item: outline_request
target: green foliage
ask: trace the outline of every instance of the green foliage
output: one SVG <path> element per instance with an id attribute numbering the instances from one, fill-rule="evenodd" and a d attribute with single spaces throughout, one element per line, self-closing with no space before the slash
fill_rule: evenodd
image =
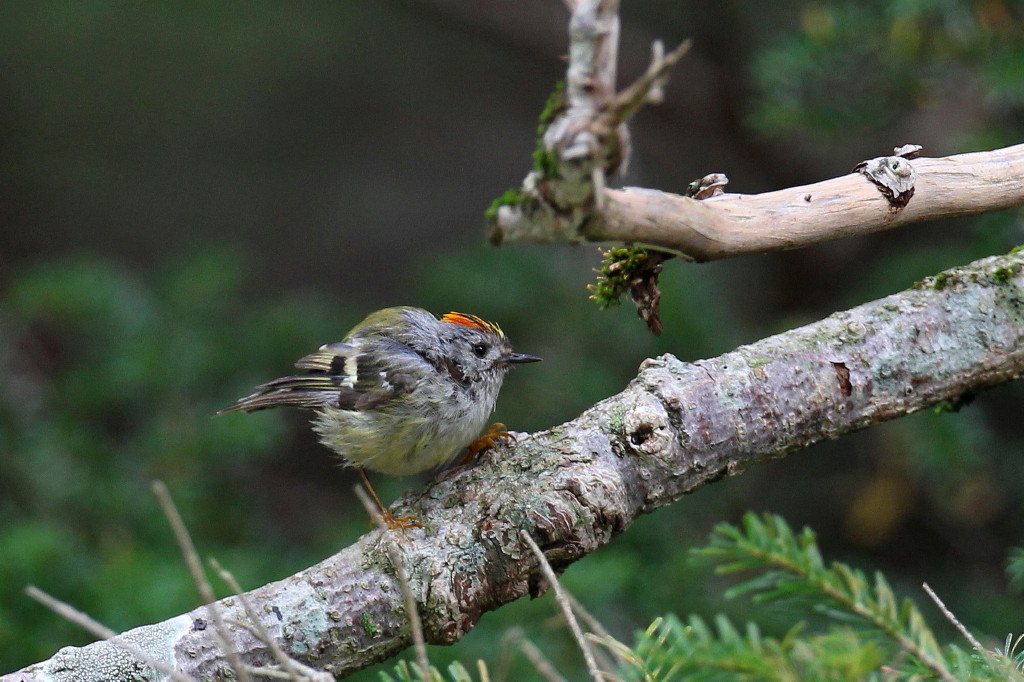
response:
<path id="1" fill-rule="evenodd" d="M 901 679 L 928 679 L 936 676 L 946 680 L 1020 680 L 1019 657 L 1010 656 L 1010 640 L 1003 652 L 969 653 L 953 644 L 941 648 L 924 616 L 910 599 L 899 600 L 881 572 L 870 578 L 861 571 L 838 561 L 826 566 L 811 529 L 794 532 L 780 516 L 747 514 L 740 527 L 724 523 L 716 527 L 707 546 L 695 553 L 717 563 L 717 572 L 725 575 L 756 570 L 757 575 L 730 589 L 729 596 L 752 594 L 757 601 L 789 603 L 836 621 L 825 633 L 805 635 L 806 623 L 799 623 L 781 638 L 765 637 L 754 623 L 740 629 L 723 615 L 715 619 L 714 628 L 698 617 L 691 617 L 685 625 L 673 617 L 656 622 L 640 638 L 635 650 L 640 662 L 635 664 L 639 680 L 695 679 L 714 680 L 881 680 L 881 666 L 897 672 Z"/>
<path id="2" fill-rule="evenodd" d="M 431 666 L 428 676 L 424 676 L 416 666 L 410 664 L 406 661 L 401 661 L 391 672 L 385 671 L 379 671 L 381 682 L 473 682 L 473 677 L 462 664 L 456 661 L 447 666 L 448 677 L 443 676 L 435 667 Z M 478 661 L 479 680 L 489 680 L 487 668 L 483 661 Z"/>
<path id="3" fill-rule="evenodd" d="M 889 3 L 875 0 L 864 2 L 826 2 L 805 4 L 801 16 L 801 30 L 760 55 L 752 72 L 757 95 L 752 121 L 761 131 L 808 130 L 848 135 L 853 131 L 884 131 L 925 101 L 941 95 L 941 85 L 953 72 L 960 81 L 969 82 L 1003 114 L 1024 106 L 1024 89 L 1020 85 L 1019 72 L 1023 51 L 1018 32 L 1007 27 L 1014 24 L 1013 9 L 994 2 L 990 12 L 972 11 L 968 3 L 954 1 Z"/>
<path id="4" fill-rule="evenodd" d="M 823 634 L 802 636 L 798 626 L 781 638 L 764 636 L 756 624 L 750 623 L 740 630 L 723 614 L 714 619 L 714 626 L 697 616 L 692 616 L 684 623 L 674 616 L 657 619 L 639 639 L 635 647 L 637 662 L 636 679 L 654 682 L 674 680 L 745 680 L 766 682 L 792 680 L 857 682 L 873 679 L 884 660 L 884 652 L 872 642 L 863 642 L 851 628 L 840 627 Z"/>
<path id="5" fill-rule="evenodd" d="M 201 546 L 213 544 L 247 587 L 265 583 L 318 560 L 338 540 L 335 533 L 310 533 L 300 553 L 295 551 L 294 528 L 283 528 L 274 519 L 265 482 L 286 433 L 284 413 L 213 419 L 214 411 L 289 364 L 304 350 L 344 331 L 324 322 L 339 319 L 304 300 L 281 300 L 255 308 L 246 305 L 240 263 L 225 252 L 213 251 L 199 257 L 179 260 L 148 281 L 111 262 L 92 258 L 67 259 L 26 269 L 12 280 L 0 309 L 0 438 L 5 445 L 4 467 L 0 468 L 0 624 L 0 669 L 11 670 L 49 655 L 62 645 L 87 642 L 82 634 L 29 601 L 20 591 L 28 583 L 38 584 L 117 629 L 161 619 L 195 606 L 196 596 L 167 526 L 150 492 L 151 479 L 166 481 Z M 258 537 L 260 561 L 235 561 L 233 546 L 254 546 Z"/>

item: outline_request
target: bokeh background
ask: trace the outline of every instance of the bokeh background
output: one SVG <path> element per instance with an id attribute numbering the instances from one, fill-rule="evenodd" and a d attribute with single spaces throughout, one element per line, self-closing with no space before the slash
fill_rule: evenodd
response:
<path id="1" fill-rule="evenodd" d="M 383 305 L 414 304 L 436 311 L 463 310 L 500 322 L 520 349 L 546 359 L 512 373 L 494 416 L 518 430 L 549 428 L 624 387 L 645 357 L 670 351 L 686 361 L 711 356 L 906 287 L 925 275 L 1024 243 L 1021 212 L 937 222 L 787 253 L 701 265 L 670 262 L 663 278 L 665 334 L 652 338 L 627 306 L 600 313 L 586 297 L 598 256 L 595 247 L 486 246 L 482 213 L 492 198 L 519 182 L 529 167 L 537 116 L 565 66 L 567 11 L 557 0 L 410 0 L 213 3 L 38 0 L 0 5 L 0 672 L 12 671 L 90 638 L 30 601 L 21 590 L 33 582 L 119 630 L 167 618 L 196 606 L 197 598 L 148 485 L 165 480 L 204 554 L 216 556 L 248 588 L 287 576 L 353 541 L 369 526 L 350 489 L 355 481 L 314 442 L 301 414 L 210 415 Z M 641 112 L 632 125 L 635 153 L 624 183 L 677 191 L 708 171 L 727 172 L 730 191 L 757 192 L 833 177 L 900 144 L 913 141 L 935 156 L 1015 144 L 1024 132 L 1024 30 L 1021 3 L 999 0 L 717 3 L 624 1 L 620 80 L 630 80 L 645 68 L 651 40 L 694 40 L 693 50 L 673 75 L 664 105 Z M 567 570 L 566 584 L 614 634 L 627 641 L 660 613 L 725 612 L 784 630 L 792 615 L 720 599 L 724 584 L 687 556 L 715 524 L 751 510 L 780 512 L 794 525 L 814 526 L 829 557 L 886 572 L 902 594 L 924 601 L 918 585 L 927 580 L 974 632 L 997 639 L 1024 629 L 1024 601 L 1003 573 L 1008 550 L 1024 543 L 1024 389 L 1013 385 L 991 390 L 957 414 L 923 413 L 802 452 L 709 487 L 645 519 L 609 546 Z M 486 659 L 497 679 L 523 679 L 529 669 L 503 638 L 518 625 L 571 677 L 580 674 L 580 659 L 547 597 L 489 613 L 461 644 L 431 651 L 432 661 Z M 375 478 L 388 500 L 423 480 Z"/>

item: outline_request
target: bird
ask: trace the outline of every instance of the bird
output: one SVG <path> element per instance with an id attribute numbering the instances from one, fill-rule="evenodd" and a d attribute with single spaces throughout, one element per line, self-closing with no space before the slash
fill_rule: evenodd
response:
<path id="1" fill-rule="evenodd" d="M 470 460 L 479 451 L 493 445 L 496 440 L 510 435 L 497 423 L 478 439 L 492 412 L 505 377 L 511 366 L 542 360 L 536 356 L 514 352 L 508 339 L 498 325 L 471 314 L 451 312 L 438 317 L 420 307 L 400 306 L 374 311 L 345 335 L 342 341 L 326 344 L 295 362 L 295 367 L 303 372 L 275 379 L 257 387 L 253 393 L 218 411 L 218 416 L 235 411 L 248 412 L 283 406 L 313 410 L 312 427 L 321 442 L 357 471 L 390 529 L 420 526 L 415 517 L 395 517 L 386 509 L 368 481 L 365 470 L 392 475 L 410 475 L 445 464 L 468 447 Z"/>

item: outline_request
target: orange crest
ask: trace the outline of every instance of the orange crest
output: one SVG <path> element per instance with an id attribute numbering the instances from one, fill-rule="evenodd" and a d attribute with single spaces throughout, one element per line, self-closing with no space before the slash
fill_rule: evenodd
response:
<path id="1" fill-rule="evenodd" d="M 504 338 L 504 334 L 498 325 L 484 320 L 476 316 L 452 311 L 440 317 L 440 321 L 449 323 L 458 324 L 484 332 L 494 334 Z"/>

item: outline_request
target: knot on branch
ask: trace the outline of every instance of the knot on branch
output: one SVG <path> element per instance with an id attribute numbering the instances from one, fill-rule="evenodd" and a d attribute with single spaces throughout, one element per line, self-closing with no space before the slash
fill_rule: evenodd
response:
<path id="1" fill-rule="evenodd" d="M 919 145 L 908 144 L 894 149 L 894 156 L 879 157 L 864 161 L 855 166 L 854 170 L 862 174 L 875 184 L 894 210 L 901 209 L 907 205 L 915 193 L 915 172 L 908 159 L 916 158 L 923 147 Z"/>

